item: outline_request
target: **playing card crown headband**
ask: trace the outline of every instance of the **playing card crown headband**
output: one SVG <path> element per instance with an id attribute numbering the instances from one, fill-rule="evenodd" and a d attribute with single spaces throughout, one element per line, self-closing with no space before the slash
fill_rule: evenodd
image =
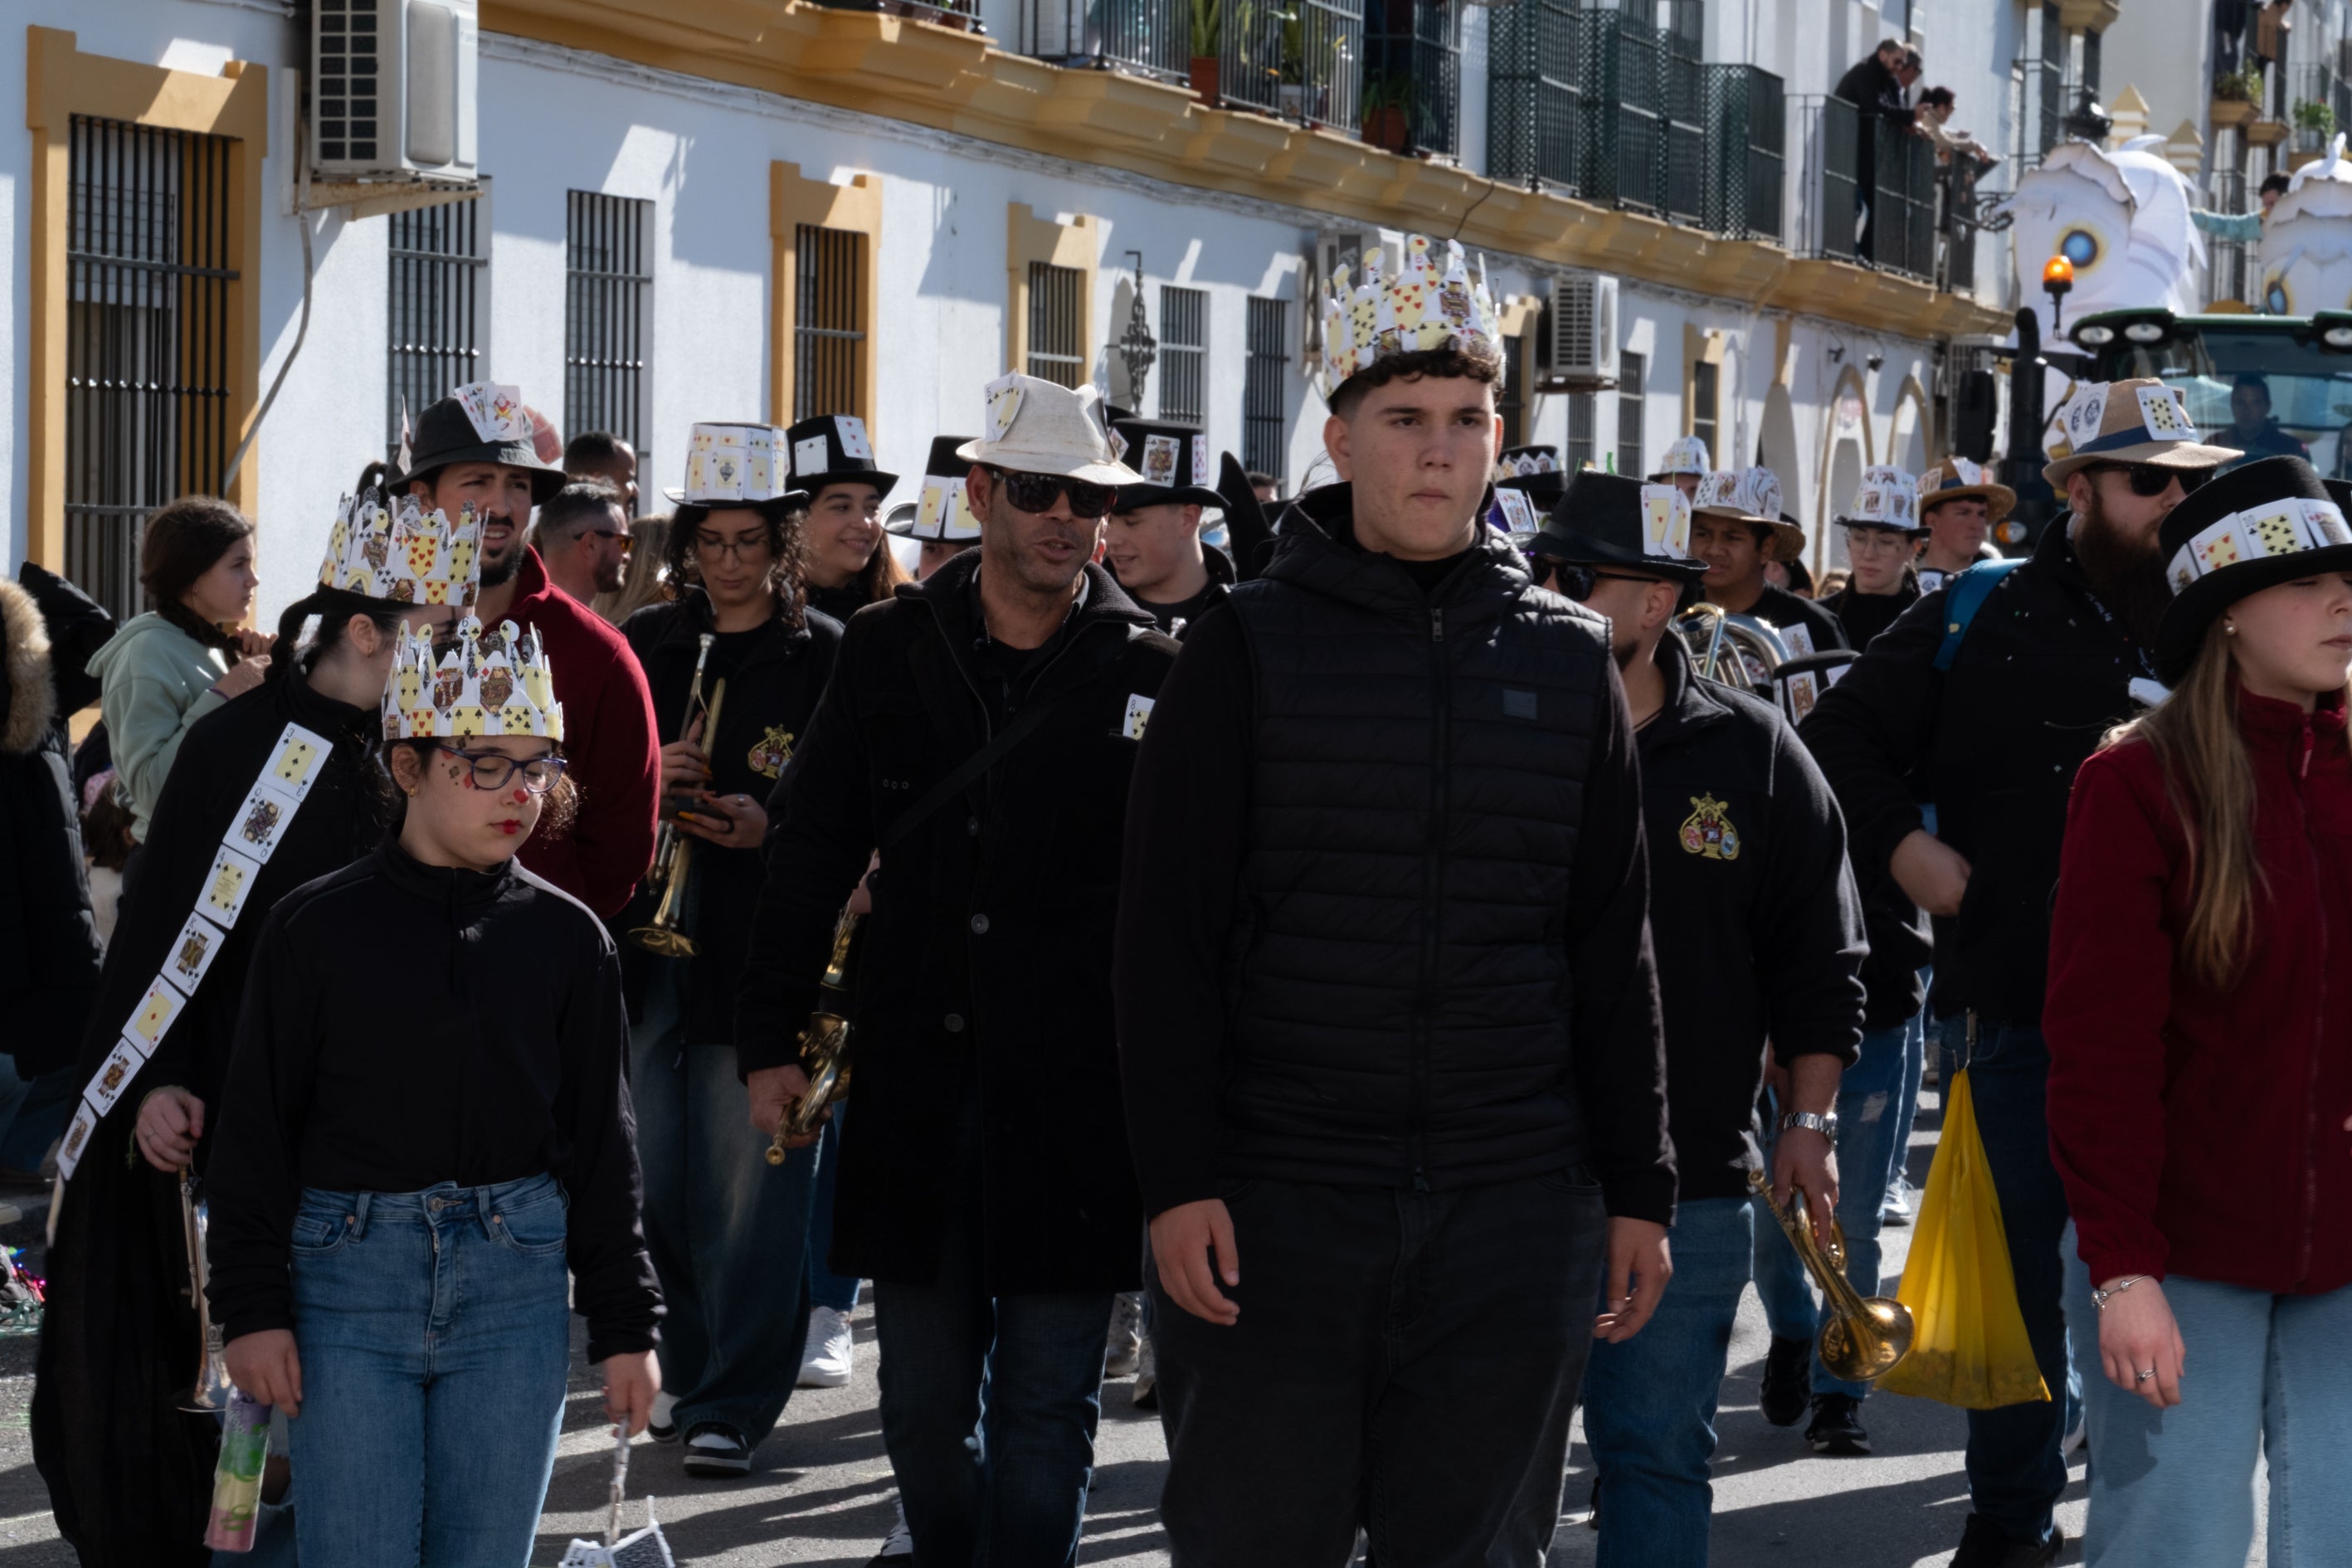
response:
<path id="1" fill-rule="evenodd" d="M 381 706 L 386 741 L 485 736 L 535 736 L 560 742 L 563 739 L 563 708 L 554 698 L 548 656 L 535 630 L 505 620 L 488 633 L 470 615 L 458 624 L 457 641 L 436 660 L 430 632 L 421 630 L 402 639 Z"/>
<path id="2" fill-rule="evenodd" d="M 1918 494 L 1916 482 L 1911 474 L 1895 467 L 1878 466 L 1866 468 L 1849 509 L 1843 515 L 1843 521 L 1874 523 L 1889 528 L 1909 530 L 1916 525 Z"/>
<path id="3" fill-rule="evenodd" d="M 473 605 L 479 589 L 478 527 L 470 503 L 462 509 L 454 525 L 438 510 L 427 514 L 415 495 L 402 495 L 388 507 L 377 490 L 373 489 L 341 500 L 318 580 L 319 586 L 392 603 Z"/>
<path id="4" fill-rule="evenodd" d="M 1777 521 L 1781 510 L 1781 491 L 1776 476 L 1768 468 L 1753 467 L 1740 471 L 1718 470 L 1703 478 L 1692 503 L 1695 510 L 1733 513 L 1747 518 Z"/>
<path id="5" fill-rule="evenodd" d="M 1394 278 L 1383 276 L 1381 248 L 1369 247 L 1362 254 L 1360 277 L 1343 264 L 1333 274 L 1320 305 L 1324 349 L 1319 386 L 1327 399 L 1339 385 L 1385 358 L 1454 346 L 1466 351 L 1479 344 L 1499 351 L 1498 315 L 1485 276 L 1483 258 L 1474 262 L 1456 241 L 1446 240 L 1443 268 L 1433 255 L 1433 243 L 1426 236 L 1412 235 L 1405 239 L 1403 264 Z"/>

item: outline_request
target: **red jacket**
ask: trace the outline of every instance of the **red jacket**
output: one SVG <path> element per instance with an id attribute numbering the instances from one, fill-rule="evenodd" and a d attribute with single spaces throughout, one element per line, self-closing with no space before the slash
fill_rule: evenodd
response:
<path id="1" fill-rule="evenodd" d="M 2256 782 L 2257 887 L 2249 957 L 2236 983 L 2219 992 L 2195 982 L 2174 959 L 2191 895 L 2187 837 L 2150 749 L 2129 742 L 2091 756 L 2074 782 L 2055 906 L 2045 1028 L 2049 1049 L 2048 1113 L 2052 1144 L 2092 1279 L 2172 1273 L 2274 1293 L 2319 1294 L 2352 1283 L 2352 763 L 2340 705 L 2306 716 L 2293 705 L 2243 694 L 2240 711 Z"/>
<path id="2" fill-rule="evenodd" d="M 551 582 L 536 552 L 528 548 L 517 581 L 517 597 L 505 617 L 538 628 L 549 656 L 556 697 L 563 704 L 569 773 L 580 790 L 579 816 L 567 834 L 555 838 L 534 837 L 520 855 L 524 866 L 607 918 L 622 910 L 652 858 L 658 801 L 659 750 L 649 692 L 638 662 L 619 632 Z"/>

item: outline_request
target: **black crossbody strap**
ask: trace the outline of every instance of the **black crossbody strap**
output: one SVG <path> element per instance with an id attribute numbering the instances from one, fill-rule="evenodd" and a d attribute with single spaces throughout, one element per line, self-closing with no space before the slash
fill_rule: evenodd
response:
<path id="1" fill-rule="evenodd" d="M 981 748 L 971 754 L 892 821 L 882 836 L 877 847 L 886 858 L 892 847 L 936 811 L 967 789 L 1044 721 L 1065 693 L 1056 693 L 1032 702 Z"/>

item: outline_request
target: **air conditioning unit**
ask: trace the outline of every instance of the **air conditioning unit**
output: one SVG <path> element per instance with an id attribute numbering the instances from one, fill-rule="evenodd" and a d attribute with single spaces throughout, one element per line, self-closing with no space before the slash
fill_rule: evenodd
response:
<path id="1" fill-rule="evenodd" d="M 1619 279 L 1612 275 L 1572 273 L 1553 279 L 1549 310 L 1549 331 L 1548 364 L 1542 370 L 1538 389 L 1548 391 L 1591 391 L 1616 385 L 1619 363 L 1618 318 Z"/>
<path id="2" fill-rule="evenodd" d="M 478 0 L 312 0 L 309 137 L 312 174 L 329 179 L 393 178 L 471 180 L 477 172 Z"/>

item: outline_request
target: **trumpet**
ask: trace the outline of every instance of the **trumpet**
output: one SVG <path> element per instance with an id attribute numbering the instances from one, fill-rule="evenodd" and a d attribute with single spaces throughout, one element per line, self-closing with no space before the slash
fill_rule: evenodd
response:
<path id="1" fill-rule="evenodd" d="M 667 958 L 693 957 L 698 951 L 698 942 L 683 927 L 681 908 L 689 878 L 694 840 L 672 821 L 664 820 L 658 832 L 655 858 L 646 880 L 662 889 L 662 896 L 650 922 L 629 931 L 629 939 L 642 948 Z M 678 739 L 686 739 L 702 700 L 702 682 L 708 658 L 716 637 L 713 633 L 700 635 L 697 663 Z M 715 684 L 705 710 L 705 745 L 714 742 L 727 682 L 722 679 Z"/>
<path id="2" fill-rule="evenodd" d="M 1675 617 L 1670 627 L 1684 644 L 1697 675 L 1769 699 L 1778 668 L 1791 656 L 1773 625 L 1751 615 L 1729 613 L 1710 603 L 1699 603 Z M 1759 668 L 1765 674 L 1760 682 L 1754 672 Z"/>
<path id="3" fill-rule="evenodd" d="M 179 1410 L 194 1414 L 218 1414 L 227 1408 L 232 1387 L 226 1367 L 223 1331 L 210 1317 L 208 1301 L 207 1205 L 195 1195 L 195 1182 L 189 1168 L 183 1166 L 180 1175 L 180 1195 L 193 1301 L 197 1314 L 200 1341 L 200 1363 L 194 1382 L 176 1400 Z"/>
<path id="4" fill-rule="evenodd" d="M 1833 1376 L 1848 1382 L 1867 1383 L 1892 1370 L 1911 1351 L 1916 1327 L 1911 1310 L 1900 1301 L 1882 1297 L 1861 1298 L 1846 1278 L 1843 1226 L 1833 1224 L 1832 1239 L 1824 1251 L 1814 1235 L 1801 1188 L 1793 1188 L 1787 1210 L 1772 1202 L 1770 1180 L 1760 1169 L 1748 1172 L 1750 1188 L 1773 1213 L 1796 1252 L 1822 1291 L 1829 1314 L 1819 1331 L 1817 1343 L 1822 1365 Z"/>
<path id="5" fill-rule="evenodd" d="M 810 1087 L 786 1113 L 765 1155 L 771 1166 L 783 1164 L 792 1141 L 806 1138 L 819 1127 L 830 1104 L 846 1097 L 849 1082 L 849 1020 L 833 1007 L 847 1008 L 848 966 L 861 917 L 846 909 L 838 920 L 829 963 L 821 983 L 821 1003 L 798 1039 L 800 1062 Z"/>

